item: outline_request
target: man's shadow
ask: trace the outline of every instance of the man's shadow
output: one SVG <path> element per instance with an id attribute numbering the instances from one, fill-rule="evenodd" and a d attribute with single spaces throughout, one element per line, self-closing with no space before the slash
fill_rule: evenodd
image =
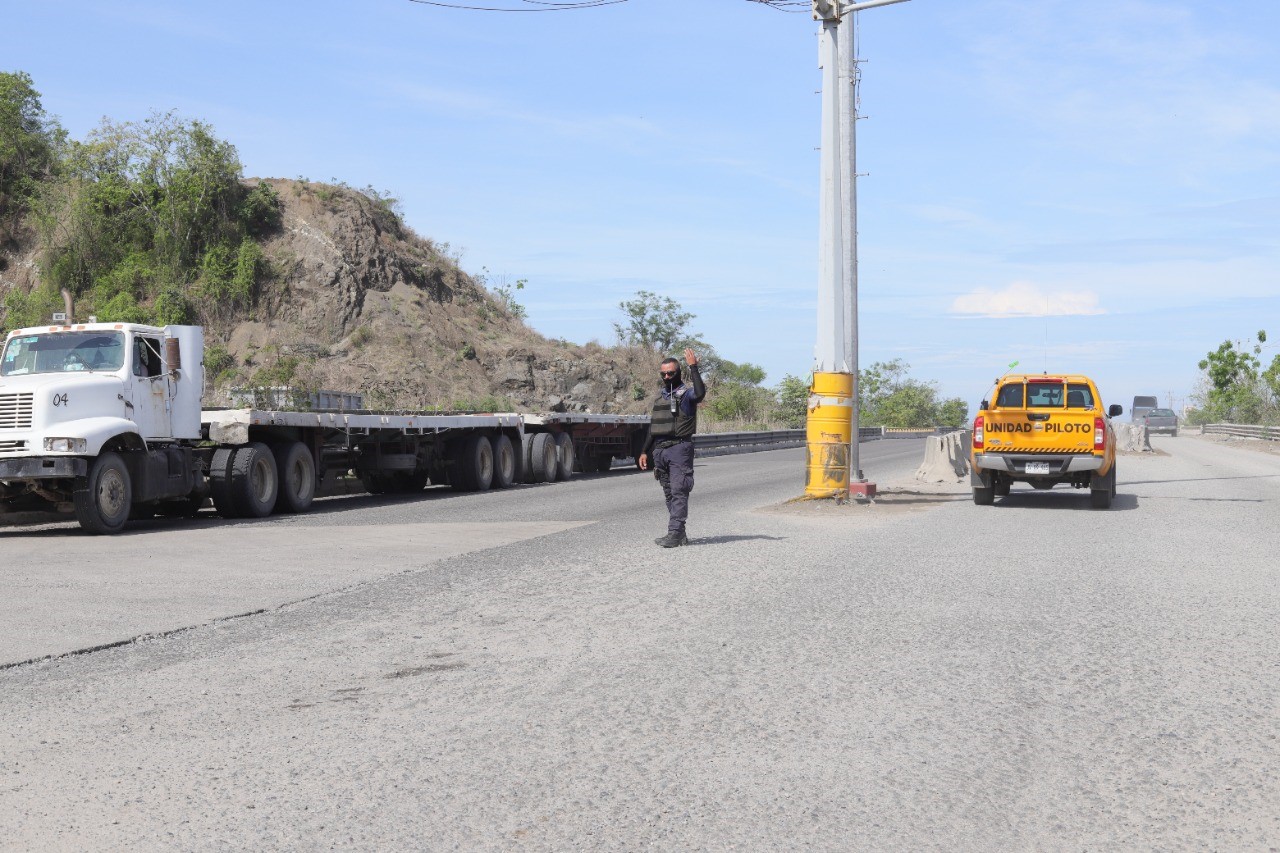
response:
<path id="1" fill-rule="evenodd" d="M 702 545 L 723 544 L 732 542 L 754 540 L 782 541 L 788 538 L 784 537 L 761 535 L 722 535 L 720 536 L 698 537 L 689 539 L 689 545 Z"/>

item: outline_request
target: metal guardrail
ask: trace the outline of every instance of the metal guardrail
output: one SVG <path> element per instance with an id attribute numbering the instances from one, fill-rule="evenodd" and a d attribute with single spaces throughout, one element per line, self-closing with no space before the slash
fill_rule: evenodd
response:
<path id="1" fill-rule="evenodd" d="M 789 429 L 770 431 L 753 431 L 697 434 L 694 438 L 695 449 L 699 451 L 734 448 L 741 449 L 804 445 L 806 438 L 806 429 Z M 885 439 L 904 438 L 920 438 L 948 433 L 956 430 L 946 427 L 927 429 L 904 429 L 877 427 L 862 427 L 859 431 L 859 442 Z"/>
<path id="2" fill-rule="evenodd" d="M 694 436 L 694 445 L 696 450 L 716 449 L 730 447 L 740 448 L 755 445 L 769 445 L 803 443 L 805 439 L 805 429 L 792 429 L 788 430 L 711 433 L 702 433 Z"/>
<path id="3" fill-rule="evenodd" d="M 1200 434 L 1217 434 L 1268 440 L 1280 440 L 1280 426 L 1270 425 L 1246 425 L 1224 423 L 1220 424 L 1207 424 L 1202 426 Z"/>

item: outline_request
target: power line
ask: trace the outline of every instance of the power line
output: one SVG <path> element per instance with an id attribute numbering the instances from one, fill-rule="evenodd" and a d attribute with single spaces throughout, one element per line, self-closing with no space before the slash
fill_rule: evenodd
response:
<path id="1" fill-rule="evenodd" d="M 447 2 L 443 0 L 410 0 L 410 2 L 443 8 L 476 11 L 507 12 L 543 12 L 580 10 L 624 3 L 630 0 L 508 0 L 519 5 L 503 6 L 477 5 L 469 3 Z M 811 0 L 745 0 L 748 2 L 766 6 L 779 11 L 796 14 L 811 12 Z"/>
<path id="2" fill-rule="evenodd" d="M 746 0 L 749 2 L 767 6 L 779 11 L 791 13 L 803 13 L 812 11 L 812 5 L 811 0 Z"/>
<path id="3" fill-rule="evenodd" d="M 442 0 L 410 0 L 410 2 L 444 8 L 477 11 L 506 12 L 543 12 L 577 10 L 618 4 L 628 2 L 628 0 L 565 0 L 558 2 L 551 0 L 512 0 L 526 5 L 511 7 L 484 6 L 461 3 L 442 2 Z"/>

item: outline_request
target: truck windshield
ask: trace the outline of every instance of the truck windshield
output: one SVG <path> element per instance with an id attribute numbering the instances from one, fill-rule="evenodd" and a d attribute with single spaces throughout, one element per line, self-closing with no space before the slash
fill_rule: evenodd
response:
<path id="1" fill-rule="evenodd" d="M 123 333 L 118 331 L 98 332 L 77 331 L 15 336 L 8 340 L 0 361 L 0 376 L 88 371 L 115 371 L 123 365 L 125 350 Z"/>

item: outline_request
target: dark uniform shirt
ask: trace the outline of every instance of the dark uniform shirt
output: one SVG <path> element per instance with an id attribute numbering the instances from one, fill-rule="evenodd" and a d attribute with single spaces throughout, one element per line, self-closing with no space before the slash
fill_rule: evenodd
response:
<path id="1" fill-rule="evenodd" d="M 697 404 L 704 398 L 706 391 L 697 364 L 684 367 L 688 374 L 688 382 L 683 382 L 671 389 L 662 388 L 659 396 L 654 400 L 649 433 L 643 451 L 650 455 L 656 442 L 692 438 L 696 431 Z M 671 406 L 673 398 L 676 404 L 674 414 Z"/>

